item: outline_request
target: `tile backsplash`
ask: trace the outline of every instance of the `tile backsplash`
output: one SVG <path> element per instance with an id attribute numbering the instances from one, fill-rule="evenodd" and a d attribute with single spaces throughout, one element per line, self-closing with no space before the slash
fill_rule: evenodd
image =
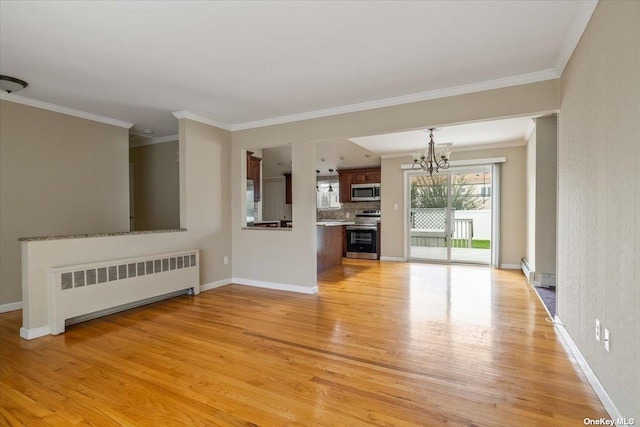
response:
<path id="1" fill-rule="evenodd" d="M 371 202 L 342 203 L 340 209 L 326 209 L 318 210 L 317 220 L 354 220 L 356 211 L 375 209 L 380 209 L 380 201 L 373 201 Z"/>

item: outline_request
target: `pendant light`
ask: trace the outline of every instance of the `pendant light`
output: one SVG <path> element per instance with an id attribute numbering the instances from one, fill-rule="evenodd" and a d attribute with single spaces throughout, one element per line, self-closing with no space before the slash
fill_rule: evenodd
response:
<path id="1" fill-rule="evenodd" d="M 330 174 L 329 176 L 329 180 L 330 184 L 329 187 L 328 192 L 332 192 L 334 191 L 332 185 L 332 174 L 334 170 L 335 169 L 329 169 Z"/>

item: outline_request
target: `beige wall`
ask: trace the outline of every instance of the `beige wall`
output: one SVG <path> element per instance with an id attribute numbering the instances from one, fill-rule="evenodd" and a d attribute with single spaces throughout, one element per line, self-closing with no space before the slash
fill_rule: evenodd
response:
<path id="1" fill-rule="evenodd" d="M 0 304 L 22 301 L 19 237 L 102 232 L 129 231 L 128 168 L 128 133 L 127 129 L 49 111 L 3 100 L 0 104 L 0 255 Z"/>
<path id="2" fill-rule="evenodd" d="M 526 226 L 527 230 L 526 235 L 526 245 L 525 256 L 532 270 L 535 270 L 536 253 L 535 248 L 536 240 L 535 238 L 536 200 L 536 130 L 535 126 L 527 141 L 526 148 Z"/>
<path id="3" fill-rule="evenodd" d="M 292 145 L 292 191 L 293 205 L 292 215 L 293 227 L 289 230 L 266 230 L 242 229 L 242 219 L 245 215 L 245 200 L 244 196 L 246 188 L 245 174 L 246 164 L 245 149 L 269 147 L 258 139 L 247 142 L 236 141 L 234 135 L 232 162 L 233 185 L 232 189 L 233 273 L 234 283 L 252 284 L 274 288 L 279 288 L 309 293 L 316 292 L 316 231 L 315 227 L 316 211 L 315 172 L 315 145 L 304 141 L 295 141 Z M 270 146 L 282 145 L 282 141 Z"/>
<path id="4" fill-rule="evenodd" d="M 525 237 L 525 175 L 526 165 L 525 146 L 508 148 L 466 151 L 454 152 L 451 156 L 452 161 L 506 157 L 507 161 L 501 165 L 501 225 L 500 264 L 517 266 L 524 253 Z M 401 165 L 413 163 L 410 156 L 397 158 L 382 159 L 382 183 L 381 220 L 383 225 L 381 233 L 381 242 L 382 256 L 388 258 L 399 259 L 404 257 L 404 173 L 401 169 Z M 400 209 L 395 209 L 396 204 Z"/>
<path id="5" fill-rule="evenodd" d="M 133 164 L 134 177 L 133 181 L 134 189 L 134 230 L 151 230 L 179 228 L 180 222 L 178 140 L 174 141 L 131 148 L 129 162 Z"/>
<path id="6" fill-rule="evenodd" d="M 28 279 L 23 282 L 24 307 L 23 316 L 23 327 L 27 336 L 37 336 L 48 333 L 47 284 L 48 267 L 78 264 L 194 249 L 200 249 L 200 267 L 199 276 L 201 285 L 218 286 L 230 283 L 231 265 L 224 265 L 223 258 L 231 254 L 230 199 L 230 170 L 229 163 L 231 138 L 230 132 L 182 118 L 179 122 L 180 134 L 180 170 L 181 224 L 187 231 L 179 232 L 41 241 L 23 242 L 23 268 Z M 128 163 L 125 156 L 121 161 L 126 169 Z M 124 136 L 126 153 L 127 132 Z"/>
<path id="7" fill-rule="evenodd" d="M 556 116 L 536 118 L 536 160 L 535 165 L 536 169 L 535 178 L 536 182 L 535 189 L 535 263 L 533 267 L 537 282 L 542 280 L 542 274 L 556 275 L 556 243 L 557 179 L 557 121 Z"/>
<path id="8" fill-rule="evenodd" d="M 201 284 L 207 284 L 230 279 L 232 271 L 231 264 L 225 265 L 223 261 L 225 256 L 231 256 L 232 248 L 230 192 L 231 188 L 230 174 L 231 140 L 231 132 L 204 124 L 181 118 L 179 122 L 180 150 L 180 196 L 181 200 L 180 213 L 181 227 L 188 229 L 188 236 L 193 242 L 191 246 L 200 249 L 201 271 Z"/>
<path id="9" fill-rule="evenodd" d="M 640 48 L 640 2 L 600 1 L 562 77 L 559 124 L 558 251 L 558 315 L 565 324 L 567 330 L 624 417 L 640 418 L 640 139 Z M 596 341 L 594 330 L 596 317 L 611 331 L 611 351 L 606 353 L 602 341 Z"/>
<path id="10" fill-rule="evenodd" d="M 534 282 L 538 283 L 543 281 L 543 274 L 556 276 L 556 242 L 557 156 L 557 117 L 554 115 L 535 119 L 535 128 L 528 140 L 526 149 L 527 161 L 527 210 L 526 219 L 527 223 L 526 246 L 525 255 L 531 269 L 535 274 Z"/>

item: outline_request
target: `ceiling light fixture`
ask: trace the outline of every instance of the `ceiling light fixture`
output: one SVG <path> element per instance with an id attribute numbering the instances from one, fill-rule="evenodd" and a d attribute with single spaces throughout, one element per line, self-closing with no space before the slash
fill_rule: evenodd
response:
<path id="1" fill-rule="evenodd" d="M 447 154 L 440 154 L 438 160 L 435 150 L 435 144 L 433 138 L 433 131 L 437 128 L 429 128 L 429 136 L 430 140 L 427 149 L 423 152 L 417 152 L 413 154 L 413 159 L 414 163 L 411 167 L 415 170 L 421 169 L 427 172 L 432 176 L 435 169 L 436 174 L 441 169 L 445 170 L 450 167 Z"/>
<path id="2" fill-rule="evenodd" d="M 9 93 L 16 92 L 25 88 L 28 86 L 28 83 L 20 79 L 15 78 L 10 76 L 0 75 L 0 89 Z"/>

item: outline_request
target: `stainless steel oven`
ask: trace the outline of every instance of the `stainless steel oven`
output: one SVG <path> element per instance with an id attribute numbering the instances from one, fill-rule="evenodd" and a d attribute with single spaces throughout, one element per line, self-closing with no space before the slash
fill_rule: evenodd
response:
<path id="1" fill-rule="evenodd" d="M 349 258 L 373 259 L 377 259 L 377 227 L 374 225 L 354 225 L 346 227 L 347 250 L 346 255 Z"/>

